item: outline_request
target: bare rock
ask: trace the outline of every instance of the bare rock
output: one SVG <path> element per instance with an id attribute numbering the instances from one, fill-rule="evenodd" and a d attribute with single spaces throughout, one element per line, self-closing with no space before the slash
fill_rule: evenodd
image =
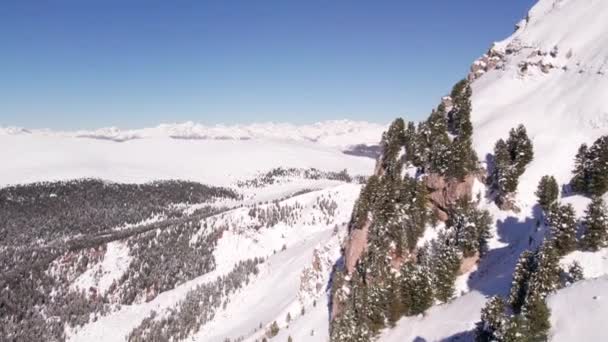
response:
<path id="1" fill-rule="evenodd" d="M 443 221 L 447 220 L 447 209 L 458 200 L 464 198 L 471 198 L 472 196 L 473 185 L 477 176 L 476 174 L 470 174 L 466 176 L 464 180 L 452 179 L 446 180 L 444 177 L 437 174 L 429 174 L 425 179 L 425 183 L 428 189 L 430 190 L 429 199 L 438 218 Z"/>
<path id="2" fill-rule="evenodd" d="M 352 273 L 355 267 L 357 262 L 361 256 L 367 249 L 367 239 L 369 227 L 371 226 L 372 221 L 368 219 L 364 225 L 364 226 L 359 229 L 353 229 L 351 232 L 345 247 L 345 266 L 348 274 Z"/>

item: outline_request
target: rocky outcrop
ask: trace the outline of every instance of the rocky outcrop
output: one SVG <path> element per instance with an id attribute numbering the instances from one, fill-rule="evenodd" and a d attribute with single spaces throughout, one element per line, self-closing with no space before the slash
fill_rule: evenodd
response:
<path id="1" fill-rule="evenodd" d="M 357 262 L 361 256 L 367 249 L 367 238 L 370 225 L 371 226 L 372 222 L 371 218 L 369 218 L 362 227 L 358 229 L 353 229 L 350 234 L 347 243 L 346 243 L 344 256 L 345 260 L 345 267 L 347 271 L 347 274 L 351 274 L 355 267 Z"/>
<path id="2" fill-rule="evenodd" d="M 500 69 L 504 67 L 505 54 L 501 51 L 492 47 L 487 53 L 483 55 L 472 64 L 470 71 L 467 77 L 469 81 L 473 81 L 483 75 L 489 71 L 496 69 Z"/>
<path id="3" fill-rule="evenodd" d="M 477 174 L 470 174 L 465 177 L 464 180 L 452 179 L 446 180 L 443 176 L 436 174 L 430 174 L 425 177 L 425 183 L 430 192 L 429 199 L 438 218 L 442 221 L 446 221 L 448 217 L 447 212 L 448 208 L 458 200 L 464 198 L 471 198 L 473 194 L 473 185 L 478 176 Z"/>

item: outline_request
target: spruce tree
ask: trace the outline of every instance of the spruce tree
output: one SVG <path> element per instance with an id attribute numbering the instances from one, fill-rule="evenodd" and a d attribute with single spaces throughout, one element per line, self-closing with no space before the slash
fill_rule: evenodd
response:
<path id="1" fill-rule="evenodd" d="M 574 250 L 576 246 L 576 234 L 577 224 L 575 210 L 571 204 L 565 205 L 557 205 L 551 211 L 548 218 L 548 222 L 550 226 L 552 238 L 552 241 L 558 254 L 562 256 Z"/>
<path id="2" fill-rule="evenodd" d="M 601 248 L 606 246 L 608 242 L 608 209 L 602 197 L 594 197 L 588 206 L 585 212 L 585 216 L 583 220 L 584 234 L 581 241 L 583 247 L 588 250 L 592 251 L 596 251 Z"/>
<path id="3" fill-rule="evenodd" d="M 559 194 L 559 187 L 554 177 L 546 175 L 542 177 L 538 185 L 537 191 L 535 193 L 538 198 L 538 202 L 542 209 L 546 211 L 557 201 Z"/>

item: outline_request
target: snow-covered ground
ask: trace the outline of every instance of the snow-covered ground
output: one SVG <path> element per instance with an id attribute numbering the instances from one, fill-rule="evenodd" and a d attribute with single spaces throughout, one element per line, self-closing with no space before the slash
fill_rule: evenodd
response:
<path id="1" fill-rule="evenodd" d="M 288 198 L 278 202 L 282 206 L 300 206 L 298 217 L 294 223 L 283 222 L 256 230 L 256 220 L 248 214 L 250 207 L 237 208 L 205 219 L 206 225 L 217 228 L 228 227 L 218 242 L 213 254 L 217 263 L 215 270 L 178 286 L 173 290 L 164 292 L 149 302 L 123 306 L 118 310 L 84 326 L 70 331 L 69 341 L 89 341 L 93 340 L 122 341 L 153 310 L 161 314 L 184 299 L 188 292 L 197 286 L 214 280 L 219 276 L 227 274 L 237 262 L 257 257 L 269 258 L 260 266 L 260 273 L 246 286 L 230 297 L 230 301 L 227 306 L 218 310 L 214 319 L 190 338 L 194 341 L 224 341 L 226 337 L 235 338 L 241 337 L 254 339 L 264 333 L 267 326 L 275 321 L 282 327 L 286 326 L 285 318 L 289 312 L 294 323 L 313 316 L 315 311 L 320 316 L 316 318 L 326 325 L 319 328 L 319 335 L 327 336 L 327 302 L 325 294 L 331 268 L 339 256 L 339 249 L 354 202 L 360 192 L 360 184 L 341 184 Z M 96 281 L 100 283 L 105 279 L 97 280 L 94 276 L 101 268 L 101 274 L 119 274 L 121 265 L 111 265 L 122 255 L 118 252 L 116 258 L 106 259 L 76 279 L 75 286 L 83 286 Z M 323 199 L 335 201 L 337 210 L 329 216 L 318 204 Z M 312 314 L 300 318 L 302 307 Z M 271 206 L 276 204 L 260 204 L 260 207 Z M 112 249 L 120 248 L 117 244 Z M 264 329 L 259 329 L 261 323 Z"/>
<path id="2" fill-rule="evenodd" d="M 352 174 L 368 175 L 373 168 L 374 159 L 346 155 L 338 149 L 311 142 L 301 142 L 257 139 L 247 140 L 183 140 L 168 138 L 156 138 L 132 140 L 123 142 L 48 135 L 33 133 L 32 134 L 0 135 L 0 146 L 6 146 L 0 150 L 0 160 L 11 160 L 0 169 L 0 185 L 36 182 L 46 180 L 61 180 L 88 177 L 98 178 L 120 182 L 143 182 L 161 179 L 180 179 L 196 181 L 213 185 L 229 185 L 239 180 L 244 180 L 276 167 L 315 168 L 326 171 L 339 171 L 346 169 Z"/>
<path id="3" fill-rule="evenodd" d="M 362 144 L 376 144 L 386 125 L 361 121 L 339 120 L 332 120 L 306 125 L 296 125 L 288 123 L 257 123 L 246 125 L 217 125 L 211 126 L 191 122 L 168 124 L 162 124 L 156 127 L 150 128 L 123 130 L 116 127 L 101 128 L 96 130 L 64 131 L 53 131 L 46 129 L 36 129 L 32 130 L 18 127 L 0 127 L 0 135 L 26 135 L 30 134 L 52 136 L 73 137 L 106 140 L 121 142 L 138 139 L 161 138 L 169 138 L 191 140 L 249 140 L 253 139 L 282 140 L 301 142 L 314 142 L 324 146 L 338 147 L 342 148 L 353 145 Z"/>

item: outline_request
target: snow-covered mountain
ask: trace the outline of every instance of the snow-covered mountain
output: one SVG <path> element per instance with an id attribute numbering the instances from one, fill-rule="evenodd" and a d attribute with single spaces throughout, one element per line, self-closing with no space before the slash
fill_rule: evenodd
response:
<path id="1" fill-rule="evenodd" d="M 423 317 L 405 318 L 381 337 L 380 341 L 410 341 L 471 340 L 475 322 L 479 320 L 480 311 L 489 295 L 506 293 L 510 285 L 510 278 L 517 256 L 529 246 L 528 235 L 539 215 L 534 208 L 537 199 L 534 193 L 542 175 L 554 175 L 562 186 L 571 180 L 576 152 L 582 143 L 591 144 L 600 136 L 608 133 L 608 2 L 589 0 L 539 0 L 524 19 L 518 23 L 516 32 L 508 38 L 493 44 L 489 51 L 472 64 L 469 76 L 473 88 L 471 120 L 474 126 L 474 146 L 481 160 L 491 153 L 497 139 L 507 137 L 510 129 L 520 124 L 524 124 L 534 144 L 534 159 L 519 180 L 516 200 L 521 209 L 519 214 L 499 210 L 493 203 L 482 202 L 481 206 L 489 210 L 497 222 L 491 244 L 494 251 L 487 261 L 481 263 L 469 283 L 469 292 L 450 303 L 433 308 Z M 547 300 L 552 311 L 550 341 L 601 340 L 608 338 L 598 318 L 608 309 L 605 283 L 608 273 L 605 251 L 593 255 L 576 252 L 566 258 L 566 263 L 577 259 L 586 270 L 586 277 L 599 279 L 585 281 L 578 285 L 559 291 Z M 573 204 L 581 218 L 589 199 L 578 195 L 562 197 L 563 202 Z"/>
<path id="2" fill-rule="evenodd" d="M 344 148 L 360 144 L 377 145 L 385 126 L 360 122 L 334 121 L 311 125 L 269 124 L 210 126 L 187 123 L 124 131 L 113 128 L 93 131 L 59 132 L 13 128 L 0 129 L 0 160 L 5 161 L 0 169 L 0 219 L 11 224 L 0 225 L 1 288 L 16 291 L 2 310 L 33 310 L 29 324 L 44 325 L 38 330 L 11 320 L 0 328 L 0 337 L 22 337 L 14 331 L 52 332 L 57 340 L 82 341 L 162 341 L 169 336 L 188 341 L 258 341 L 267 336 L 276 341 L 328 341 L 330 321 L 330 278 L 333 268 L 342 264 L 341 255 L 353 206 L 360 193 L 362 178 L 375 172 L 373 159 L 343 154 Z M 471 66 L 473 144 L 483 164 L 498 138 L 507 138 L 510 129 L 524 123 L 534 146 L 534 159 L 520 178 L 515 201 L 521 212 L 501 211 L 488 196 L 484 184 L 475 180 L 473 193 L 480 196 L 479 208 L 488 210 L 493 218 L 488 255 L 456 279 L 457 299 L 431 308 L 422 315 L 403 318 L 380 334 L 379 341 L 469 341 L 488 296 L 507 294 L 516 261 L 522 251 L 539 245 L 547 231 L 542 227 L 536 230 L 539 213 L 534 192 L 541 176 L 552 173 L 562 186 L 569 182 L 577 147 L 608 133 L 608 2 L 597 0 L 540 0 L 517 26 L 515 34 L 496 44 Z M 586 280 L 550 295 L 552 341 L 605 340 L 601 325 L 608 308 L 608 248 L 595 253 L 576 251 L 560 260 L 566 266 L 576 259 L 583 266 Z M 590 199 L 582 196 L 566 194 L 560 201 L 573 204 L 580 218 Z M 199 183 L 148 182 L 168 179 L 189 180 L 227 189 L 201 187 Z M 33 184 L 40 181 L 63 181 L 84 178 L 102 178 L 105 182 L 89 181 Z M 437 227 L 428 227 L 420 243 L 437 238 Z"/>

